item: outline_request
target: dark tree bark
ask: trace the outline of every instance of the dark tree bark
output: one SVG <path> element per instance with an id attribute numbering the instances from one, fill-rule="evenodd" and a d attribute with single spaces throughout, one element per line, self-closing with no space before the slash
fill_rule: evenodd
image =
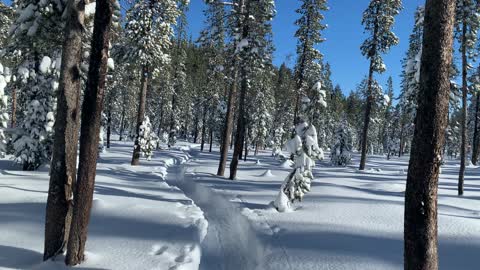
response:
<path id="1" fill-rule="evenodd" d="M 207 110 L 208 108 L 207 103 L 205 103 L 203 112 L 202 121 L 202 127 L 201 148 L 201 152 L 205 151 L 204 150 L 204 147 L 206 139 L 206 133 L 207 115 Z"/>
<path id="2" fill-rule="evenodd" d="M 467 60 L 466 44 L 467 40 L 467 25 L 465 17 L 462 23 L 462 42 L 461 46 L 462 62 L 462 97 L 461 120 L 461 137 L 460 160 L 460 165 L 458 185 L 458 195 L 462 197 L 464 190 L 464 179 L 466 163 L 467 134 L 467 96 L 468 92 L 467 77 L 468 73 L 467 68 L 468 63 Z"/>
<path id="3" fill-rule="evenodd" d="M 82 58 L 82 36 L 84 28 L 84 16 L 85 4 L 84 0 L 69 0 L 67 8 L 69 14 L 65 30 L 65 39 L 63 45 L 61 72 L 57 97 L 57 109 L 54 130 L 53 155 L 51 165 L 49 189 L 46 210 L 44 252 L 43 260 L 47 260 L 63 253 L 68 240 L 72 215 L 73 186 L 76 180 L 76 173 L 78 142 L 81 81 L 80 72 L 80 66 Z"/>
<path id="4" fill-rule="evenodd" d="M 368 144 L 368 130 L 370 122 L 372 107 L 374 102 L 374 98 L 372 94 L 372 88 L 374 77 L 373 79 L 374 67 L 374 61 L 372 58 L 370 61 L 368 80 L 367 98 L 365 114 L 364 121 L 364 125 L 362 133 L 361 144 L 361 159 L 360 163 L 359 170 L 364 170 L 366 165 L 367 152 Z M 378 22 L 375 18 L 375 24 L 373 34 L 375 41 L 378 34 Z M 371 55 L 375 55 L 377 50 L 376 42 L 370 53 Z M 378 10 L 376 12 L 378 15 Z"/>
<path id="5" fill-rule="evenodd" d="M 110 148 L 111 144 L 111 132 L 112 114 L 112 102 L 110 102 L 108 106 L 107 119 L 107 148 Z"/>
<path id="6" fill-rule="evenodd" d="M 214 135 L 213 128 L 210 128 L 209 131 L 210 131 L 209 138 L 209 150 L 210 154 L 212 152 L 213 144 L 213 137 Z"/>
<path id="7" fill-rule="evenodd" d="M 98 151 L 99 136 L 104 97 L 109 44 L 109 40 L 113 11 L 113 3 L 109 0 L 96 0 L 96 9 L 88 75 L 81 117 L 82 121 L 81 125 L 79 165 L 77 184 L 75 190 L 73 215 L 66 258 L 66 264 L 72 266 L 80 263 L 85 259 L 84 252 L 93 197 Z"/>
<path id="8" fill-rule="evenodd" d="M 16 87 L 13 87 L 11 95 L 11 122 L 10 127 L 15 129 L 17 120 L 16 114 L 17 106 L 17 91 Z"/>
<path id="9" fill-rule="evenodd" d="M 404 269 L 409 270 L 438 270 L 437 211 L 438 180 L 442 157 L 442 149 L 445 142 L 445 132 L 448 122 L 448 111 L 450 87 L 450 69 L 452 61 L 453 32 L 455 5 L 455 0 L 427 0 L 425 10 L 425 21 L 423 43 L 423 53 L 421 63 L 420 85 L 415 130 L 410 159 L 405 197 L 404 250 Z"/>
<path id="10" fill-rule="evenodd" d="M 139 143 L 140 129 L 145 117 L 146 101 L 149 80 L 149 69 L 148 65 L 142 65 L 142 72 L 141 87 L 139 97 L 139 102 L 137 114 L 136 136 L 134 146 L 133 157 L 132 155 L 131 165 L 134 166 L 139 165 L 141 152 L 141 147 Z"/>
<path id="11" fill-rule="evenodd" d="M 478 164 L 478 159 L 480 152 L 480 145 L 479 126 L 479 120 L 480 114 L 479 116 L 480 110 L 480 93 L 476 93 L 475 117 L 475 119 L 473 141 L 472 158 L 472 162 L 473 166 Z"/>
<path id="12" fill-rule="evenodd" d="M 242 75 L 241 88 L 238 113 L 237 126 L 235 138 L 234 150 L 230 167 L 230 173 L 229 180 L 235 180 L 237 172 L 239 160 L 241 159 L 245 137 L 246 129 L 245 104 L 248 87 L 247 76 L 246 71 L 244 67 L 242 67 Z M 247 32 L 248 34 L 248 27 L 245 27 Z"/>

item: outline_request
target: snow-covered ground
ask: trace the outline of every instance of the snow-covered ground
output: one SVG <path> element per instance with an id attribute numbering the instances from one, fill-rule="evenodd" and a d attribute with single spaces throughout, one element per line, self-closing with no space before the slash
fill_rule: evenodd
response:
<path id="1" fill-rule="evenodd" d="M 403 269 L 403 206 L 407 161 L 406 157 L 387 161 L 382 157 L 368 157 L 368 171 L 360 172 L 353 165 L 346 168 L 331 167 L 327 162 L 322 162 L 314 169 L 315 179 L 312 189 L 303 202 L 295 204 L 292 212 L 279 213 L 269 204 L 275 199 L 284 178 L 291 168 L 272 158 L 269 151 L 262 151 L 258 157 L 249 157 L 247 162 L 241 162 L 236 182 L 215 176 L 218 163 L 218 148 L 212 153 L 201 153 L 196 147 L 187 153 L 190 147 L 186 143 L 175 150 L 161 150 L 150 162 L 142 161 L 142 166 L 130 167 L 131 144 L 116 143 L 99 161 L 94 204 L 87 245 L 87 262 L 73 269 L 96 270 L 149 269 L 170 270 L 239 270 L 382 269 Z M 47 168 L 37 172 L 23 172 L 12 166 L 12 161 L 0 160 L 0 269 L 37 269 L 44 270 L 67 269 L 60 258 L 55 262 L 42 263 L 44 216 L 48 182 Z M 478 167 L 468 167 L 465 185 L 465 197 L 459 198 L 456 194 L 458 161 L 449 161 L 443 169 L 439 193 L 439 235 L 440 269 L 477 269 L 476 255 L 480 249 L 480 174 Z"/>
<path id="2" fill-rule="evenodd" d="M 201 153 L 195 150 L 192 161 L 187 166 L 186 181 L 195 181 L 196 185 L 211 187 L 237 207 L 237 214 L 241 213 L 249 219 L 253 226 L 236 232 L 237 237 L 216 240 L 223 248 L 236 244 L 237 250 L 232 254 L 227 250 L 221 248 L 218 254 L 210 254 L 207 259 L 227 257 L 249 256 L 258 263 L 257 269 L 240 263 L 233 268 L 215 268 L 208 266 L 202 269 L 234 269 L 241 270 L 264 269 L 270 270 L 287 269 L 377 269 L 381 270 L 394 269 L 403 269 L 403 227 L 404 195 L 407 164 L 407 158 L 387 160 L 383 157 L 369 157 L 367 172 L 358 172 L 355 165 L 345 168 L 330 167 L 327 161 L 320 163 L 314 170 L 315 178 L 311 192 L 305 196 L 304 202 L 296 203 L 292 213 L 279 213 L 271 207 L 270 202 L 275 199 L 282 181 L 290 170 L 271 157 L 269 152 L 262 152 L 259 157 L 252 157 L 246 162 L 241 162 L 237 181 L 231 181 L 219 178 L 215 174 L 218 162 L 218 153 Z M 480 175 L 477 168 L 467 168 L 465 196 L 460 199 L 456 194 L 456 184 L 458 169 L 457 162 L 449 161 L 443 169 L 440 184 L 439 197 L 439 243 L 440 269 L 477 269 L 476 255 L 480 247 Z M 239 247 L 235 241 L 241 241 L 244 237 L 255 238 L 261 243 L 262 248 L 254 247 L 256 242 L 249 246 Z M 222 205 L 219 210 L 212 206 L 205 208 L 200 205 L 205 212 L 207 219 L 218 211 L 223 212 L 228 206 Z M 223 226 L 214 221 L 210 220 L 211 228 Z M 207 236 L 204 246 L 211 242 L 211 237 Z M 225 228 L 218 231 L 228 233 L 231 229 Z M 356 158 L 352 164 L 359 164 Z M 257 257 L 253 254 L 261 250 Z"/>
<path id="3" fill-rule="evenodd" d="M 201 210 L 177 188 L 165 183 L 170 178 L 176 178 L 175 164 L 185 162 L 190 156 L 181 150 L 164 152 L 150 162 L 142 161 L 143 166 L 131 167 L 130 162 L 132 146 L 116 143 L 108 152 L 101 155 L 98 166 L 93 208 L 87 243 L 87 261 L 76 269 L 98 270 L 102 269 L 127 270 L 137 269 L 180 270 L 189 270 L 198 269 L 201 253 L 199 244 L 204 237 L 208 226 Z M 0 169 L 0 269 L 38 269 L 45 270 L 66 269 L 61 257 L 55 262 L 42 263 L 45 209 L 48 186 L 48 168 L 37 172 L 23 172 L 12 166 L 12 161 L 1 160 Z M 171 168 L 167 175 L 167 166 Z"/>

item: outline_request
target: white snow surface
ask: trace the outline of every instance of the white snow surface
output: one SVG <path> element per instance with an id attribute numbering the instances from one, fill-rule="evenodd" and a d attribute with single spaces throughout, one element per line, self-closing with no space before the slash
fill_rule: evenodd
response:
<path id="1" fill-rule="evenodd" d="M 230 216 L 239 214 L 247 217 L 254 230 L 246 226 L 234 232 L 240 240 L 244 234 L 260 240 L 257 245 L 261 245 L 260 259 L 255 267 L 240 264 L 229 268 L 219 268 L 211 263 L 200 269 L 269 270 L 286 270 L 361 269 L 377 270 L 403 269 L 403 231 L 404 197 L 406 175 L 399 175 L 399 170 L 407 170 L 408 157 L 394 158 L 388 161 L 382 156 L 369 157 L 366 168 L 375 173 L 367 174 L 357 171 L 356 167 L 359 161 L 359 156 L 355 154 L 352 165 L 346 168 L 332 167 L 326 162 L 320 162 L 313 172 L 315 177 L 311 192 L 306 195 L 303 202 L 297 202 L 291 206 L 292 212 L 279 213 L 272 206 L 271 201 L 275 199 L 284 178 L 292 169 L 283 167 L 280 162 L 271 157 L 270 151 L 261 151 L 260 156 L 252 157 L 249 161 L 240 163 L 236 182 L 217 176 L 218 154 L 203 153 L 192 151 L 192 158 L 187 167 L 189 178 L 203 188 L 213 189 L 214 193 L 228 199 L 228 203 L 236 205 L 236 214 L 229 213 Z M 458 171 L 457 161 L 448 161 L 443 168 L 439 188 L 439 247 L 440 269 L 477 269 L 477 252 L 480 248 L 480 173 L 474 169 L 467 168 L 465 184 L 466 195 L 460 198 L 456 194 Z M 250 256 L 254 260 L 259 258 L 251 254 L 251 248 L 236 248 L 236 256 Z M 230 239 L 221 238 L 224 230 L 216 235 L 221 247 L 236 244 Z M 226 251 L 206 257 L 228 260 L 231 256 Z M 209 213 L 217 211 L 214 205 L 202 207 L 208 220 Z M 258 177 L 267 170 L 272 170 L 274 177 Z M 254 160 L 261 160 L 261 166 L 255 165 Z M 212 195 L 206 192 L 204 200 Z"/>
<path id="2" fill-rule="evenodd" d="M 166 183 L 168 179 L 177 177 L 174 167 L 189 158 L 188 154 L 182 151 L 170 151 L 159 154 L 150 162 L 141 159 L 141 166 L 134 167 L 130 166 L 132 143 L 125 144 L 113 143 L 113 147 L 101 155 L 98 166 L 92 214 L 86 249 L 86 262 L 72 269 L 106 270 L 158 269 L 173 270 L 197 270 L 200 263 L 201 253 L 200 244 L 206 234 L 208 225 L 201 210 L 177 188 Z M 44 219 L 49 177 L 47 168 L 37 172 L 24 172 L 15 167 L 11 160 L 0 160 L 0 269 L 25 269 L 46 270 L 69 269 L 63 264 L 64 257 L 58 257 L 56 261 L 42 262 L 44 231 Z"/>

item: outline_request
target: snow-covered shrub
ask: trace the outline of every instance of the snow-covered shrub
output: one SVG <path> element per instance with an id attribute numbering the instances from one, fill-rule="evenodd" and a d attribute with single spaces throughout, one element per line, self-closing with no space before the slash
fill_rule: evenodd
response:
<path id="1" fill-rule="evenodd" d="M 335 166 L 346 166 L 351 162 L 352 154 L 351 156 L 352 142 L 352 138 L 350 130 L 347 121 L 342 121 L 335 131 L 335 142 L 331 149 L 331 163 Z"/>
<path id="2" fill-rule="evenodd" d="M 1 63 L 0 66 L 0 156 L 3 158 L 6 152 L 7 139 L 5 134 L 5 130 L 7 127 L 7 122 L 9 118 L 7 111 L 8 109 L 8 98 L 5 94 L 5 91 L 4 91 L 8 81 L 9 81 L 9 77 L 6 73 Z"/>
<path id="3" fill-rule="evenodd" d="M 140 127 L 139 138 L 139 143 L 142 154 L 145 157 L 150 161 L 153 156 L 153 152 L 156 148 L 158 139 L 157 139 L 155 134 L 152 130 L 152 126 L 148 117 L 145 117 L 145 119 Z"/>
<path id="4" fill-rule="evenodd" d="M 105 140 L 105 127 L 107 123 L 107 118 L 105 114 L 103 113 L 102 112 L 102 117 L 99 134 L 98 154 L 103 153 L 106 151 Z"/>
<path id="5" fill-rule="evenodd" d="M 44 164 L 49 162 L 52 155 L 54 116 L 56 102 L 55 93 L 58 88 L 58 74 L 56 71 L 57 61 L 52 61 L 49 57 L 45 56 L 42 60 L 39 66 L 39 73 L 37 74 L 34 69 L 28 66 L 19 69 L 19 76 L 22 81 L 22 86 L 21 90 L 26 98 L 26 107 L 23 112 L 22 123 L 17 129 L 14 139 L 14 153 L 16 162 L 22 164 L 24 170 L 34 170 Z"/>
<path id="6" fill-rule="evenodd" d="M 274 202 L 274 205 L 278 211 L 283 212 L 288 210 L 291 202 L 292 203 L 296 200 L 301 201 L 306 193 L 310 191 L 311 183 L 313 179 L 312 169 L 315 165 L 315 160 L 323 157 L 323 151 L 319 148 L 316 127 L 305 122 L 303 122 L 296 126 L 294 138 L 287 143 L 287 151 L 294 156 L 294 169 L 287 177 L 282 185 L 281 189 L 277 198 Z"/>

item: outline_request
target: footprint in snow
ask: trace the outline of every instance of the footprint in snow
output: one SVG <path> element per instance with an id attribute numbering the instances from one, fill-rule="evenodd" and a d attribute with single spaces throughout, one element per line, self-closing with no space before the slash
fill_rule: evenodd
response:
<path id="1" fill-rule="evenodd" d="M 164 246 L 154 245 L 152 248 L 152 252 L 150 254 L 153 256 L 159 256 L 163 254 L 167 251 L 169 247 L 168 246 Z"/>

